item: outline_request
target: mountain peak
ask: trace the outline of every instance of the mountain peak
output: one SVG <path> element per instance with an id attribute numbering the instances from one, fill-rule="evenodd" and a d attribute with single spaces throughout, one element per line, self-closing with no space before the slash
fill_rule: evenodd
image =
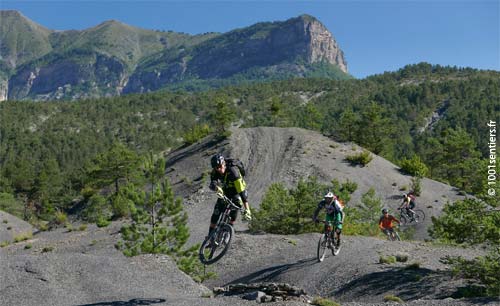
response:
<path id="1" fill-rule="evenodd" d="M 13 68 L 23 63 L 39 57 L 51 51 L 51 46 L 48 37 L 52 31 L 40 25 L 23 15 L 19 11 L 13 10 L 0 10 L 0 40 L 2 43 L 2 48 L 0 48 L 0 57 L 7 66 Z"/>
<path id="2" fill-rule="evenodd" d="M 311 15 L 307 14 L 304 14 L 300 15 L 296 18 L 307 22 L 319 22 L 319 20 L 315 17 Z"/>
<path id="3" fill-rule="evenodd" d="M 342 71 L 347 73 L 347 63 L 344 57 L 343 51 L 340 48 L 333 35 L 326 27 L 323 23 L 313 16 L 307 14 L 303 14 L 297 17 L 289 19 L 284 23 L 292 23 L 294 24 L 299 23 L 298 27 L 303 27 L 303 33 L 308 42 L 307 49 L 307 59 L 309 63 L 322 62 L 327 62 L 334 65 L 337 65 Z"/>

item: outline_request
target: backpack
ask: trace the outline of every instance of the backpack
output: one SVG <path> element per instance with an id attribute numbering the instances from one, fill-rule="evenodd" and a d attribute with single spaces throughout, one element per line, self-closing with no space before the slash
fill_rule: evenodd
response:
<path id="1" fill-rule="evenodd" d="M 244 177 L 246 173 L 245 167 L 244 166 L 242 162 L 238 159 L 226 159 L 226 163 L 227 163 L 229 167 L 233 167 L 234 166 L 238 168 L 242 177 Z"/>

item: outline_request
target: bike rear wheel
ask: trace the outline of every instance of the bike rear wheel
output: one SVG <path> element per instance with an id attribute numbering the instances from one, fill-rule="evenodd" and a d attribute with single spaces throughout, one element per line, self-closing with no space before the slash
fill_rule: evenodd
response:
<path id="1" fill-rule="evenodd" d="M 199 251 L 199 258 L 202 263 L 206 265 L 209 265 L 214 263 L 221 259 L 226 253 L 228 251 L 232 238 L 234 235 L 234 230 L 232 226 L 228 224 L 224 224 L 220 229 L 214 231 L 202 244 Z"/>
<path id="2" fill-rule="evenodd" d="M 414 218 L 416 223 L 420 223 L 424 221 L 425 219 L 425 214 L 422 210 L 418 209 L 416 210 L 414 210 Z"/>
<path id="3" fill-rule="evenodd" d="M 317 253 L 317 258 L 318 262 L 322 262 L 326 256 L 327 250 L 327 246 L 328 240 L 327 242 L 327 237 L 324 233 L 320 238 L 318 242 Z"/>

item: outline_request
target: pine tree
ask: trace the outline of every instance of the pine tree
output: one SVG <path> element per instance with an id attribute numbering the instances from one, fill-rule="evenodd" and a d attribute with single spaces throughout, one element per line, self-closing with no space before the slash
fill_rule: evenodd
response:
<path id="1" fill-rule="evenodd" d="M 87 175 L 90 180 L 90 184 L 94 185 L 95 188 L 103 188 L 113 184 L 115 188 L 115 195 L 119 192 L 120 186 L 120 180 L 127 182 L 134 177 L 140 162 L 140 159 L 136 153 L 128 149 L 122 143 L 115 143 L 108 151 L 97 156 L 94 160 L 92 164 L 87 170 Z"/>
<path id="2" fill-rule="evenodd" d="M 180 269 L 189 274 L 197 281 L 213 276 L 213 273 L 206 274 L 202 273 L 202 267 L 197 258 L 197 250 L 200 245 L 195 245 L 189 248 L 184 248 L 190 234 L 187 225 L 187 213 L 183 211 L 182 199 L 174 197 L 173 191 L 168 181 L 163 178 L 165 163 L 165 159 L 156 159 L 151 153 L 144 165 L 144 176 L 147 180 L 150 189 L 147 193 L 142 191 L 134 191 L 129 188 L 126 195 L 133 204 L 132 223 L 121 228 L 122 240 L 118 245 L 126 256 L 133 256 L 141 254 L 164 254 L 172 256 Z"/>
<path id="3" fill-rule="evenodd" d="M 215 111 L 212 115 L 214 121 L 216 125 L 216 131 L 224 136 L 227 132 L 227 130 L 235 117 L 235 112 L 233 108 L 228 101 L 228 98 L 225 96 L 219 96 L 215 98 Z"/>

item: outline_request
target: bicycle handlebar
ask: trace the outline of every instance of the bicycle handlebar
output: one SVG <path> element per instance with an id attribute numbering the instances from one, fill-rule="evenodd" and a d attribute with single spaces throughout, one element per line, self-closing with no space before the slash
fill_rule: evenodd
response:
<path id="1" fill-rule="evenodd" d="M 230 206 L 239 210 L 242 212 L 244 211 L 244 208 L 236 205 L 236 204 L 229 199 L 226 195 L 217 193 L 217 197 L 218 197 L 223 200 L 230 205 Z"/>

